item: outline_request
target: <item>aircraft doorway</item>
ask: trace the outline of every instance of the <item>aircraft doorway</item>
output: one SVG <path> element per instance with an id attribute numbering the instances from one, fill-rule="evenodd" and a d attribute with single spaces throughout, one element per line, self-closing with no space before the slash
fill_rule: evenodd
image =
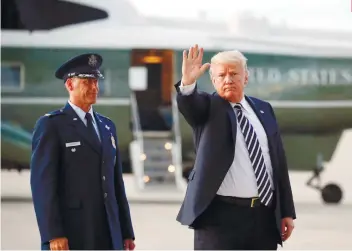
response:
<path id="1" fill-rule="evenodd" d="M 132 66 L 145 66 L 147 69 L 147 89 L 143 91 L 135 91 L 135 95 L 137 103 L 140 122 L 142 131 L 170 131 L 172 127 L 171 95 L 173 83 L 172 72 L 173 74 L 172 59 L 173 54 L 172 51 L 158 50 L 132 50 Z"/>

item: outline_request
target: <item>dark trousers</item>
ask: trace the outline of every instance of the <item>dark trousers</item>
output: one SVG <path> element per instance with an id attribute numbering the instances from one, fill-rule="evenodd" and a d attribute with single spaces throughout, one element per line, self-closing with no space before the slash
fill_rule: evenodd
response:
<path id="1" fill-rule="evenodd" d="M 226 202 L 219 200 L 217 195 L 214 200 L 201 216 L 197 220 L 194 227 L 194 249 L 197 250 L 236 250 L 240 249 L 245 250 L 276 250 L 278 244 L 279 232 L 276 228 L 274 210 L 270 207 L 265 207 L 260 205 L 256 207 L 245 206 Z"/>

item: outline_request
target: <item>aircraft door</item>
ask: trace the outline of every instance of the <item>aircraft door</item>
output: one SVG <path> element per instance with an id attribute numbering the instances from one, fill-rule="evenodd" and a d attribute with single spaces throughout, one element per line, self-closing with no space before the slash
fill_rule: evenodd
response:
<path id="1" fill-rule="evenodd" d="M 165 65 L 173 61 L 165 59 L 163 51 L 136 50 L 132 52 L 132 66 L 144 66 L 147 70 L 147 89 L 142 91 L 135 91 L 135 95 L 137 103 L 141 127 L 142 131 L 170 131 L 172 126 L 171 120 L 171 104 L 167 94 L 168 91 L 171 97 L 171 89 L 166 87 L 172 83 L 164 75 L 171 76 L 170 72 L 166 72 L 165 71 L 173 68 L 168 65 Z"/>

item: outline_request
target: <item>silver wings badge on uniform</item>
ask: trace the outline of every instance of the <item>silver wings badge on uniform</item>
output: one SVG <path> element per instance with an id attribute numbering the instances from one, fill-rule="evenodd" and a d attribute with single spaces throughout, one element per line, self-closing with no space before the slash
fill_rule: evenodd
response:
<path id="1" fill-rule="evenodd" d="M 112 134 L 111 135 L 111 139 L 113 147 L 116 149 L 116 145 L 115 140 Z"/>

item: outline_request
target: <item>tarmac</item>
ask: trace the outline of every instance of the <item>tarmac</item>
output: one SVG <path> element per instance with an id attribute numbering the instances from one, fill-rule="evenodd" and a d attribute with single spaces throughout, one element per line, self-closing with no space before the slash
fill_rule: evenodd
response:
<path id="1" fill-rule="evenodd" d="M 352 140 L 352 130 L 348 131 L 340 141 L 330 162 L 326 163 L 321 178 L 322 184 L 335 183 L 341 187 L 343 192 L 343 198 L 340 204 L 328 205 L 322 201 L 320 191 L 306 186 L 306 182 L 311 176 L 312 172 L 289 172 L 297 214 L 297 219 L 295 223 L 295 229 L 291 237 L 284 245 L 283 249 L 290 250 L 296 250 L 303 249 L 307 250 L 317 249 L 352 250 L 352 230 L 350 226 L 352 221 L 352 170 L 351 166 L 352 160 L 351 148 Z M 130 203 L 132 218 L 136 236 L 136 250 L 191 250 L 193 246 L 193 231 L 181 225 L 175 220 L 186 191 L 178 191 L 174 189 L 162 188 L 149 189 L 141 192 L 137 187 L 133 175 L 124 175 L 124 179 L 127 196 Z M 40 240 L 31 197 L 29 182 L 29 172 L 23 172 L 19 173 L 15 171 L 8 172 L 2 171 L 1 176 L 1 194 L 2 198 L 1 209 L 1 250 L 29 250 L 40 249 Z"/>
<path id="2" fill-rule="evenodd" d="M 336 206 L 328 206 L 321 203 L 306 203 L 296 202 L 297 219 L 295 222 L 295 228 L 290 239 L 284 243 L 284 247 L 278 249 L 293 250 L 327 250 L 332 249 L 337 250 L 348 249 L 352 250 L 351 238 L 352 232 L 349 222 L 352 222 L 352 204 L 343 204 Z M 193 250 L 193 231 L 184 226 L 180 225 L 175 219 L 181 204 L 174 203 L 164 204 L 144 203 L 130 202 L 131 213 L 136 239 L 136 250 Z M 1 250 L 31 250 L 40 249 L 40 238 L 33 208 L 31 201 L 12 201 L 4 200 L 1 206 Z"/>
<path id="3" fill-rule="evenodd" d="M 281 249 L 293 250 L 308 249 L 335 249 L 352 250 L 352 245 L 350 239 L 352 235 L 352 229 L 349 222 L 352 222 L 352 201 L 344 199 L 339 205 L 326 205 L 322 202 L 319 192 L 306 186 L 305 182 L 310 177 L 309 173 L 299 173 L 291 172 L 290 174 L 297 214 L 296 226 L 292 236 Z M 184 195 L 182 192 L 158 191 L 139 192 L 131 175 L 126 175 L 124 179 L 130 205 L 132 217 L 136 235 L 136 250 L 191 250 L 193 246 L 193 231 L 181 225 L 175 220 Z M 1 250 L 30 250 L 39 249 L 39 235 L 29 188 L 29 173 L 2 173 L 1 235 Z M 352 188 L 351 185 L 344 187 L 344 190 L 350 192 Z"/>

